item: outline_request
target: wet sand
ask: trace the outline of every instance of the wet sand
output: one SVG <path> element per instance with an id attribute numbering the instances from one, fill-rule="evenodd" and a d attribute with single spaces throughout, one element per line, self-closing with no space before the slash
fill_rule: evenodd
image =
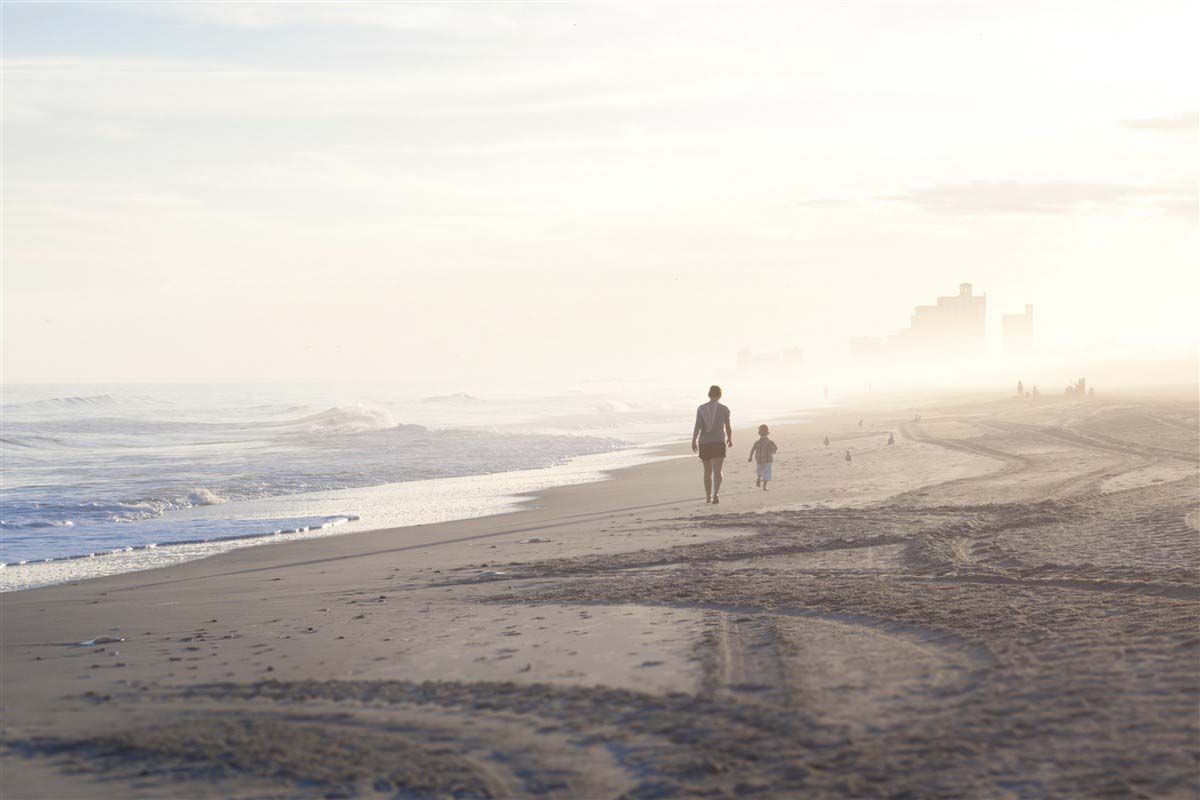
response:
<path id="1" fill-rule="evenodd" d="M 769 493 L 755 489 L 750 430 L 738 430 L 720 506 L 705 506 L 694 456 L 623 470 L 609 482 L 548 490 L 521 512 L 505 516 L 251 548 L 175 567 L 2 596 L 3 721 L 0 790 L 4 797 L 709 797 L 758 796 L 1194 797 L 1200 757 L 1200 459 L 1195 390 L 1174 395 L 1083 400 L 947 399 L 859 406 L 772 428 L 780 449 Z M 96 636 L 121 637 L 123 642 L 77 647 Z"/>

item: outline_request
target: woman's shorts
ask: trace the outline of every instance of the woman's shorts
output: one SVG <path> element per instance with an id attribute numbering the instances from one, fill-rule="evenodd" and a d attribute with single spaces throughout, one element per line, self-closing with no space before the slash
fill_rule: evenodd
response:
<path id="1" fill-rule="evenodd" d="M 713 458 L 726 458 L 726 445 L 723 441 L 715 443 L 703 443 L 699 445 L 699 456 L 701 460 L 706 461 Z"/>

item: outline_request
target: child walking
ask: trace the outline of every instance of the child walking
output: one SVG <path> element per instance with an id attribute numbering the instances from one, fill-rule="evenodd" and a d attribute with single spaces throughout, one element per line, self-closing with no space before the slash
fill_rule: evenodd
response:
<path id="1" fill-rule="evenodd" d="M 758 427 L 759 438 L 752 447 L 748 461 L 756 460 L 756 486 L 760 486 L 766 492 L 768 483 L 772 477 L 772 467 L 774 455 L 777 451 L 777 445 L 769 439 L 769 427 L 764 424 Z"/>

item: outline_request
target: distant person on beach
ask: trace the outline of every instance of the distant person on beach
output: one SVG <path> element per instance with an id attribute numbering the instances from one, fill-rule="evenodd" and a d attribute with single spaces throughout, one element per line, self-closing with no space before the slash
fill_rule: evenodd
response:
<path id="1" fill-rule="evenodd" d="M 719 504 L 719 493 L 723 478 L 722 467 L 727 452 L 726 447 L 733 447 L 730 409 L 719 402 L 722 392 L 719 386 L 713 384 L 708 391 L 709 402 L 698 407 L 696 417 L 692 442 L 693 452 L 697 452 L 703 463 L 706 503 Z"/>
<path id="2" fill-rule="evenodd" d="M 752 447 L 748 461 L 756 461 L 756 486 L 760 486 L 766 492 L 768 483 L 772 478 L 772 468 L 774 455 L 778 450 L 777 446 L 769 437 L 769 427 L 764 424 L 758 427 L 759 438 Z"/>
<path id="3" fill-rule="evenodd" d="M 827 448 L 829 445 L 830 447 L 831 441 L 828 435 L 827 434 L 824 438 L 824 444 Z"/>
<path id="4" fill-rule="evenodd" d="M 848 463 L 852 462 L 852 456 L 851 452 L 848 448 L 845 452 L 845 461 Z"/>
<path id="5" fill-rule="evenodd" d="M 887 443 L 888 446 L 892 446 L 895 444 L 894 433 L 889 433 L 889 437 Z"/>
<path id="6" fill-rule="evenodd" d="M 1025 394 L 1023 382 L 1019 380 L 1017 386 L 1017 397 L 1024 397 Z"/>

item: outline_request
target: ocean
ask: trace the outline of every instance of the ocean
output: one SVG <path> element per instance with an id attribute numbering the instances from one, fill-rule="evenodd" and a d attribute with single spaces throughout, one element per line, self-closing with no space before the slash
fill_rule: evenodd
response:
<path id="1" fill-rule="evenodd" d="M 395 387 L 140 385 L 9 385 L 0 390 L 0 590 L 7 591 L 177 563 L 252 544 L 480 516 L 514 509 L 524 494 L 551 486 L 601 479 L 608 470 L 654 459 L 652 444 L 689 435 L 693 402 L 644 400 L 631 403 L 618 392 L 574 391 L 523 397 L 481 397 L 460 393 L 420 396 Z"/>

